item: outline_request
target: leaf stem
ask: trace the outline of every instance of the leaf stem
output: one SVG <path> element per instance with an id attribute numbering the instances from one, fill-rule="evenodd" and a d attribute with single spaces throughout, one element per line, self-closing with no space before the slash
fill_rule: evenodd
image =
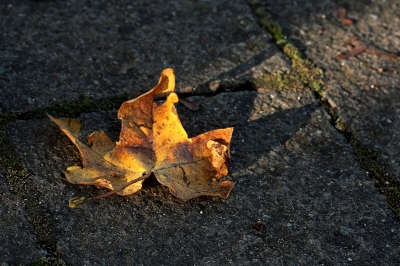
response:
<path id="1" fill-rule="evenodd" d="M 151 176 L 152 172 L 148 172 L 147 174 L 141 176 L 141 177 L 134 179 L 123 185 L 109 192 L 102 194 L 101 195 L 88 198 L 86 198 L 82 196 L 73 198 L 69 200 L 69 207 L 71 208 L 75 208 L 84 203 L 91 200 L 95 200 L 107 197 L 112 195 L 135 183 L 145 179 Z"/>

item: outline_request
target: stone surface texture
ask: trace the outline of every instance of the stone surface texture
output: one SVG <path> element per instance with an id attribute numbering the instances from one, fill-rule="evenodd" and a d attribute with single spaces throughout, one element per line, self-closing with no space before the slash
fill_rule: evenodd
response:
<path id="1" fill-rule="evenodd" d="M 234 181 L 235 186 L 227 199 L 203 196 L 185 202 L 176 198 L 153 178 L 147 179 L 139 192 L 129 196 L 114 196 L 86 203 L 75 209 L 68 208 L 68 199 L 79 196 L 92 196 L 104 193 L 105 189 L 68 183 L 63 172 L 69 166 L 82 164 L 78 150 L 54 123 L 40 115 L 28 120 L 16 120 L 3 127 L 15 155 L 23 161 L 29 173 L 31 198 L 47 217 L 49 231 L 55 234 L 55 250 L 50 251 L 38 244 L 34 223 L 25 208 L 24 198 L 11 192 L 6 168 L 0 168 L 0 193 L 2 198 L 0 226 L 0 263 L 28 265 L 46 255 L 56 256 L 69 265 L 365 265 L 398 265 L 400 261 L 400 223 L 371 179 L 355 160 L 352 147 L 332 124 L 331 117 L 323 110 L 315 93 L 310 91 L 252 89 L 249 80 L 262 74 L 291 72 L 290 62 L 274 43 L 270 35 L 261 28 L 246 1 L 157 1 L 54 0 L 44 1 L 0 1 L 0 122 L 5 111 L 16 112 L 54 105 L 65 100 L 78 100 L 83 94 L 99 99 L 120 95 L 136 96 L 154 87 L 163 68 L 174 67 L 177 80 L 177 92 L 198 105 L 200 110 L 192 111 L 177 103 L 179 116 L 190 137 L 218 128 L 235 127 L 231 144 L 232 161 L 226 179 Z M 261 1 L 305 57 L 324 70 L 324 96 L 340 114 L 340 118 L 361 136 L 361 141 L 378 152 L 380 159 L 396 177 L 400 173 L 399 146 L 400 136 L 399 73 L 377 72 L 377 68 L 398 66 L 398 61 L 366 53 L 340 62 L 336 55 L 349 49 L 342 44 L 354 36 L 389 52 L 400 53 L 399 3 L 393 0 L 360 1 L 348 4 L 348 17 L 357 20 L 354 26 L 346 26 L 336 19 L 336 10 L 345 1 Z M 121 128 L 116 109 L 82 114 L 76 117 L 83 123 L 80 138 L 84 143 L 94 130 L 103 130 L 116 142 Z"/>
<path id="2" fill-rule="evenodd" d="M 46 251 L 41 249 L 36 242 L 36 238 L 33 233 L 33 229 L 24 212 L 25 208 L 24 202 L 23 202 L 15 195 L 9 191 L 9 187 L 5 180 L 4 176 L 0 174 L 0 193 L 1 197 L 0 220 L 0 262 L 6 262 L 12 265 L 19 265 L 21 264 L 26 265 L 39 258 L 46 255 Z"/>
<path id="3" fill-rule="evenodd" d="M 387 69 L 393 67 L 399 67 L 399 58 L 391 59 L 381 56 L 364 53 L 346 60 L 337 59 L 338 54 L 350 50 L 351 46 L 343 45 L 354 37 L 370 45 L 390 53 L 400 55 L 400 3 L 396 1 L 353 1 L 349 3 L 342 1 L 289 1 L 269 2 L 268 0 L 263 2 L 276 20 L 282 25 L 286 34 L 303 51 L 306 56 L 324 70 L 325 79 L 324 96 L 330 101 L 331 105 L 336 106 L 342 120 L 358 133 L 364 143 L 379 153 L 380 161 L 386 164 L 396 176 L 400 176 L 400 152 L 398 148 L 400 144 L 400 79 L 399 70 L 395 72 L 385 71 L 379 73 L 379 68 Z M 347 7 L 347 17 L 354 20 L 354 26 L 347 26 L 338 20 L 336 10 L 340 7 Z"/>
<path id="4" fill-rule="evenodd" d="M 158 80 L 159 73 L 165 68 L 172 67 L 180 78 L 177 85 L 178 91 L 191 92 L 197 89 L 201 92 L 210 92 L 224 86 L 231 87 L 243 83 L 251 77 L 274 71 L 288 69 L 287 61 L 271 42 L 269 34 L 265 33 L 258 25 L 245 1 L 236 0 L 232 1 L 167 1 L 138 1 L 9 1 L 0 2 L 0 16 L 2 20 L 0 31 L 2 38 L 0 58 L 0 102 L 4 109 L 18 111 L 31 107 L 45 106 L 63 100 L 70 100 L 82 95 L 87 95 L 97 98 L 125 94 L 133 97 L 147 91 L 149 86 Z"/>
<path id="5" fill-rule="evenodd" d="M 154 180 L 148 180 L 141 191 L 134 195 L 125 197 L 117 196 L 83 205 L 77 209 L 68 209 L 68 199 L 79 195 L 96 195 L 105 190 L 70 184 L 66 182 L 62 172 L 68 166 L 81 163 L 77 150 L 64 134 L 47 119 L 41 120 L 22 121 L 9 125 L 8 134 L 26 163 L 29 170 L 35 173 L 34 182 L 38 198 L 49 208 L 57 234 L 57 250 L 67 263 L 93 265 L 126 264 L 160 264 L 173 265 L 185 263 L 198 265 L 245 264 L 295 264 L 322 263 L 342 264 L 350 260 L 362 264 L 383 261 L 389 263 L 399 261 L 400 225 L 388 208 L 384 196 L 378 193 L 368 175 L 358 167 L 352 156 L 352 150 L 343 138 L 329 122 L 328 117 L 316 102 L 311 92 L 238 92 L 220 94 L 214 97 L 194 97 L 190 99 L 201 107 L 196 113 L 180 107 L 181 120 L 191 137 L 206 131 L 221 127 L 236 126 L 232 144 L 232 164 L 228 178 L 236 182 L 230 197 L 226 199 L 203 197 L 184 202 L 173 197 L 167 188 L 160 185 Z M 84 114 L 77 118 L 83 123 L 82 141 L 94 130 L 104 129 L 114 141 L 118 137 L 119 125 L 115 111 Z M 266 226 L 261 232 L 252 227 L 259 220 Z"/>

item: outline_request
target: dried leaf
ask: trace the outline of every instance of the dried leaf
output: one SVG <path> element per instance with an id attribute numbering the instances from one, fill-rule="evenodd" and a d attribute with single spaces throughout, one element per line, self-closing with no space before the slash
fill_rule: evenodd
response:
<path id="1" fill-rule="evenodd" d="M 398 66 L 393 66 L 391 67 L 385 67 L 387 68 L 380 67 L 378 68 L 378 72 L 380 73 L 385 72 L 400 73 L 400 67 Z"/>
<path id="2" fill-rule="evenodd" d="M 364 42 L 359 40 L 354 37 L 350 40 L 351 41 L 343 44 L 345 45 L 349 45 L 353 46 L 353 49 L 343 54 L 339 54 L 337 57 L 340 59 L 346 59 L 350 57 L 355 56 L 364 52 L 369 54 L 373 54 L 386 57 L 390 59 L 395 59 L 399 56 L 398 55 L 394 53 L 390 53 L 383 50 L 370 45 L 365 44 Z"/>
<path id="3" fill-rule="evenodd" d="M 118 112 L 118 118 L 122 120 L 122 126 L 119 141 L 114 144 L 103 131 L 98 131 L 91 134 L 88 139 L 88 146 L 79 141 L 78 136 L 81 125 L 77 120 L 66 118 L 56 119 L 49 115 L 50 119 L 57 124 L 78 148 L 82 156 L 84 167 L 70 166 L 65 173 L 68 181 L 75 184 L 83 184 L 101 186 L 113 190 L 117 190 L 119 195 L 130 195 L 140 190 L 144 179 L 153 173 L 161 184 L 168 186 L 173 195 L 184 200 L 203 195 L 209 195 L 227 197 L 235 184 L 230 181 L 217 181 L 227 174 L 230 157 L 229 145 L 232 134 L 233 128 L 218 129 L 210 131 L 193 138 L 189 138 L 178 117 L 174 104 L 178 102 L 178 96 L 173 92 L 175 85 L 175 77 L 172 69 L 167 69 L 162 72 L 158 85 L 148 92 L 136 98 L 123 103 Z M 160 105 L 154 102 L 154 96 L 168 93 L 166 101 Z M 70 206 L 75 207 L 85 201 L 85 198 L 80 197 L 70 201 Z"/>
<path id="4" fill-rule="evenodd" d="M 194 111 L 198 110 L 199 108 L 196 104 L 188 100 L 184 99 L 179 99 L 179 102 L 184 105 L 187 109 Z"/>
<path id="5" fill-rule="evenodd" d="M 337 10 L 337 16 L 340 21 L 344 24 L 348 26 L 350 26 L 354 24 L 353 20 L 348 18 L 347 17 L 347 12 L 346 8 L 342 7 L 339 7 Z"/>
<path id="6" fill-rule="evenodd" d="M 399 57 L 398 55 L 394 53 L 390 53 L 378 48 L 372 46 L 368 46 L 365 52 L 369 54 L 374 54 L 379 56 L 383 56 L 388 58 L 391 59 L 395 59 Z"/>
<path id="7" fill-rule="evenodd" d="M 350 42 L 349 43 L 345 43 L 345 45 L 352 45 L 353 47 L 353 49 L 343 54 L 339 54 L 338 57 L 340 59 L 347 59 L 347 58 L 355 56 L 363 52 L 367 49 L 367 45 L 363 42 L 356 39 L 357 38 L 352 38 Z"/>
<path id="8" fill-rule="evenodd" d="M 260 221 L 256 222 L 254 225 L 253 223 L 253 228 L 259 231 L 262 231 L 264 228 L 264 226 L 262 222 Z"/>

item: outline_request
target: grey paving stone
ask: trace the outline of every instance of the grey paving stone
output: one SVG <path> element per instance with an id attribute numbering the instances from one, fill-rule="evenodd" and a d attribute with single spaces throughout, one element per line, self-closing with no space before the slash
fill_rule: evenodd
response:
<path id="1" fill-rule="evenodd" d="M 339 1 L 290 1 L 274 2 L 270 1 L 263 1 L 267 8 L 284 27 L 287 34 L 302 49 L 306 56 L 324 70 L 325 78 L 325 96 L 338 110 L 344 122 L 350 125 L 354 131 L 358 133 L 364 143 L 379 153 L 380 161 L 386 164 L 392 173 L 400 177 L 400 152 L 398 148 L 400 144 L 400 77 L 398 73 L 385 72 L 379 73 L 378 68 L 399 67 L 399 59 L 391 60 L 382 56 L 363 54 L 344 60 L 337 59 L 337 54 L 350 50 L 350 46 L 342 46 L 354 36 L 368 44 L 389 52 L 400 54 L 400 2 L 393 0 L 383 1 L 353 1 L 349 2 Z M 345 26 L 336 18 L 337 8 L 343 5 L 348 7 L 348 17 L 355 20 L 354 26 Z"/>
<path id="2" fill-rule="evenodd" d="M 0 16 L 2 20 L 0 31 L 2 38 L 0 46 L 0 109 L 19 111 L 32 107 L 47 106 L 60 101 L 75 99 L 82 95 L 87 95 L 97 98 L 126 94 L 130 96 L 136 96 L 148 90 L 148 86 L 157 82 L 160 73 L 164 68 L 173 67 L 179 77 L 177 87 L 180 92 L 211 92 L 223 87 L 233 87 L 243 83 L 250 77 L 257 76 L 262 73 L 288 70 L 289 65 L 278 49 L 272 44 L 270 36 L 260 28 L 246 2 L 241 0 L 195 1 L 176 0 L 172 1 L 111 1 L 107 0 L 87 1 L 26 1 L 8 0 L 0 2 Z"/>
<path id="3" fill-rule="evenodd" d="M 0 196 L 1 200 L 0 217 L 0 263 L 7 263 L 10 265 L 27 265 L 40 258 L 46 255 L 46 252 L 41 249 L 37 244 L 35 235 L 33 233 L 33 228 L 25 216 L 24 209 L 24 203 L 19 198 L 9 191 L 9 187 L 3 175 L 3 169 L 0 169 Z"/>
<path id="4" fill-rule="evenodd" d="M 311 264 L 338 265 L 352 262 L 362 265 L 393 265 L 400 260 L 400 225 L 388 207 L 384 196 L 378 193 L 373 182 L 354 160 L 351 148 L 331 125 L 325 112 L 319 108 L 311 92 L 249 92 L 223 93 L 213 97 L 194 97 L 190 99 L 201 107 L 196 113 L 179 106 L 179 116 L 191 137 L 207 130 L 229 126 L 235 126 L 232 144 L 232 161 L 228 178 L 237 182 L 228 199 L 202 197 L 183 202 L 173 197 L 165 187 L 150 179 L 137 194 L 125 197 L 115 196 L 102 200 L 89 202 L 76 209 L 68 209 L 68 199 L 75 196 L 100 194 L 104 189 L 68 184 L 62 173 L 66 167 L 80 163 L 78 151 L 64 134 L 48 120 L 18 121 L 8 126 L 7 133 L 31 172 L 38 200 L 42 201 L 50 212 L 57 234 L 57 249 L 62 258 L 72 265 L 189 265 L 298 265 Z M 82 140 L 94 130 L 104 129 L 113 140 L 117 139 L 120 126 L 114 110 L 79 115 L 83 125 Z M 265 226 L 261 232 L 252 227 L 258 221 Z"/>

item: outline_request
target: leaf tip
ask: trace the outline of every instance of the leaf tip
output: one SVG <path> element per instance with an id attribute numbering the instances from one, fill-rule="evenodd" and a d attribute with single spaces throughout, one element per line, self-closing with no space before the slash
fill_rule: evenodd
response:
<path id="1" fill-rule="evenodd" d="M 168 69 L 164 69 L 161 73 L 158 85 L 155 88 L 155 94 L 159 94 L 169 92 L 173 92 L 175 87 L 175 79 L 174 70 L 171 68 L 166 68 Z"/>
<path id="2" fill-rule="evenodd" d="M 167 68 L 163 70 L 161 74 L 162 75 L 166 75 L 167 76 L 173 74 L 174 74 L 174 72 L 173 68 Z"/>
<path id="3" fill-rule="evenodd" d="M 50 114 L 46 113 L 46 114 L 50 120 L 57 124 L 58 124 L 57 121 L 57 119 L 56 119 L 52 116 Z"/>
<path id="4" fill-rule="evenodd" d="M 76 197 L 69 200 L 69 207 L 72 208 L 76 208 L 80 205 L 84 203 L 86 201 L 86 197 L 80 196 L 81 197 Z"/>
<path id="5" fill-rule="evenodd" d="M 223 198 L 228 198 L 235 184 L 235 182 L 229 181 L 223 181 L 219 183 L 221 188 L 221 192 L 220 192 L 219 196 Z"/>

